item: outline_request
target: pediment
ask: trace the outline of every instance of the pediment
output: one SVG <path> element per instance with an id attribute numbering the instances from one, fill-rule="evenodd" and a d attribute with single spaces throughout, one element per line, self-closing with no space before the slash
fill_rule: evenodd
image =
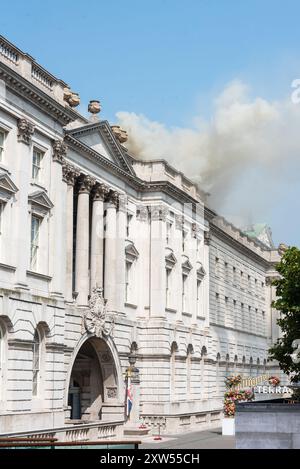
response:
<path id="1" fill-rule="evenodd" d="M 41 215 L 45 215 L 51 209 L 55 206 L 53 204 L 46 193 L 42 190 L 39 190 L 29 195 L 28 200 L 29 203 L 31 203 L 32 209 L 35 213 L 36 212 Z"/>
<path id="2" fill-rule="evenodd" d="M 206 274 L 206 272 L 201 263 L 200 262 L 197 266 L 197 278 L 200 280 L 202 280 Z"/>
<path id="3" fill-rule="evenodd" d="M 135 173 L 124 148 L 118 140 L 111 127 L 107 121 L 99 121 L 82 126 L 68 131 L 67 134 L 71 136 L 103 157 L 104 157 L 118 166 L 130 174 L 134 175 Z"/>
<path id="4" fill-rule="evenodd" d="M 133 262 L 139 257 L 139 253 L 133 243 L 128 243 L 125 249 L 126 260 Z"/>
<path id="5" fill-rule="evenodd" d="M 0 172 L 0 200 L 4 201 L 8 201 L 18 190 L 17 186 L 14 184 L 10 177 L 8 173 L 4 172 Z"/>
<path id="6" fill-rule="evenodd" d="M 173 252 L 171 251 L 165 256 L 166 266 L 166 267 L 171 268 L 177 263 L 177 260 Z"/>
<path id="7" fill-rule="evenodd" d="M 193 268 L 192 265 L 188 259 L 187 259 L 182 262 L 182 269 L 185 273 L 189 273 L 192 269 Z"/>

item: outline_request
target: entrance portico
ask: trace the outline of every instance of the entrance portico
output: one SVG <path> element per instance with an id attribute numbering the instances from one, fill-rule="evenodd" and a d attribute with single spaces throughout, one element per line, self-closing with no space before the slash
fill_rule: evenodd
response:
<path id="1" fill-rule="evenodd" d="M 116 352 L 112 347 L 113 343 L 111 337 L 107 340 L 86 334 L 80 342 L 74 352 L 74 357 L 71 364 L 67 382 L 66 404 L 69 411 L 69 417 L 74 423 L 79 421 L 84 422 L 98 421 L 101 420 L 106 421 L 110 420 L 123 419 L 124 411 L 124 387 L 121 369 Z"/>

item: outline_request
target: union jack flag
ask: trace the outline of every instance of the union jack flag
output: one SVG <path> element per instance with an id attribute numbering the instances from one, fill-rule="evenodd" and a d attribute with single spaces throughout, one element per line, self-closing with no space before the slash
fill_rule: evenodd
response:
<path id="1" fill-rule="evenodd" d="M 133 403 L 132 390 L 131 384 L 129 383 L 128 382 L 127 391 L 127 416 L 129 419 Z"/>

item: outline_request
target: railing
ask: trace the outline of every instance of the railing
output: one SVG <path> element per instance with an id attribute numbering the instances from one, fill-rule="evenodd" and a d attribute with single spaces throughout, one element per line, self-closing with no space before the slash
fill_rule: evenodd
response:
<path id="1" fill-rule="evenodd" d="M 32 63 L 31 75 L 34 79 L 43 85 L 49 90 L 52 90 L 53 85 L 53 81 L 50 76 L 39 67 L 37 65 L 33 64 Z"/>
<path id="2" fill-rule="evenodd" d="M 7 43 L 0 39 L 0 54 L 10 61 L 15 64 L 17 64 L 19 59 L 19 55 L 14 48 L 13 48 L 7 44 Z"/>
<path id="3" fill-rule="evenodd" d="M 0 440 L 0 449 L 68 449 L 72 448 L 79 449 L 138 449 L 142 441 L 134 440 L 114 440 L 92 441 L 88 441 L 82 442 L 78 441 L 68 442 L 60 441 L 59 443 L 56 439 L 38 438 L 4 438 Z"/>
<path id="4" fill-rule="evenodd" d="M 118 438 L 122 437 L 122 430 L 124 421 L 106 422 L 99 421 L 101 422 L 94 422 L 75 425 L 67 425 L 57 428 L 40 430 L 33 432 L 22 432 L 6 434 L 2 434 L 0 437 L 0 442 L 3 438 L 8 439 L 12 438 L 17 439 L 26 439 L 42 440 L 57 440 L 67 442 L 67 444 L 75 442 L 84 442 L 98 440 L 102 440 Z"/>

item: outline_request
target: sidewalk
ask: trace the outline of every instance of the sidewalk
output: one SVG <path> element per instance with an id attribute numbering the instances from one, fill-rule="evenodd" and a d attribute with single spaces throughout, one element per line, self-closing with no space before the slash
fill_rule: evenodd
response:
<path id="1" fill-rule="evenodd" d="M 155 441 L 153 436 L 143 438 L 140 447 L 142 449 L 235 449 L 235 440 L 234 436 L 222 436 L 222 432 L 221 429 L 213 429 L 204 431 L 172 435 L 163 435 L 161 441 Z"/>

